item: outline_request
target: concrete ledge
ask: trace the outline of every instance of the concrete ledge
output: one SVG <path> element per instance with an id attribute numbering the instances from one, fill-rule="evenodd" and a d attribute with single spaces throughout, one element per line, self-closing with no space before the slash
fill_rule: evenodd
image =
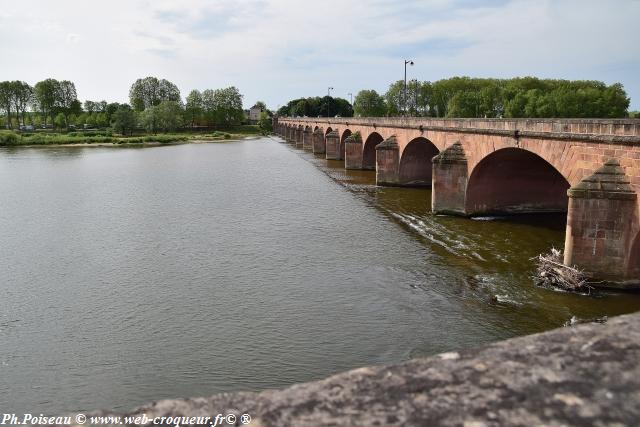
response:
<path id="1" fill-rule="evenodd" d="M 296 385 L 286 389 L 256 393 L 231 393 L 184 400 L 165 400 L 140 407 L 129 414 L 145 414 L 151 418 L 158 416 L 208 416 L 220 413 L 251 414 L 251 426 L 318 426 L 322 425 L 391 426 L 531 426 L 592 425 L 597 426 L 636 425 L 640 419 L 640 314 L 616 317 L 605 324 L 586 324 L 500 342 L 481 348 L 443 354 L 430 358 L 412 360 L 395 366 L 362 368 L 333 376 L 321 381 Z"/>

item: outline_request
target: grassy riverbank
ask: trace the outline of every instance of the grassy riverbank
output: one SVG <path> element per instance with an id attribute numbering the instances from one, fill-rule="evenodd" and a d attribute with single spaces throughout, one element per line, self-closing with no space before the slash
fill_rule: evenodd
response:
<path id="1" fill-rule="evenodd" d="M 0 146 L 58 145 L 93 144 L 134 144 L 157 143 L 169 143 L 195 141 L 216 141 L 238 139 L 248 136 L 259 135 L 260 131 L 256 126 L 248 125 L 235 127 L 231 129 L 206 132 L 191 132 L 187 131 L 178 133 L 146 134 L 127 136 L 113 134 L 109 131 L 83 131 L 62 133 L 46 132 L 38 132 L 26 134 L 21 134 L 10 131 L 0 131 Z"/>

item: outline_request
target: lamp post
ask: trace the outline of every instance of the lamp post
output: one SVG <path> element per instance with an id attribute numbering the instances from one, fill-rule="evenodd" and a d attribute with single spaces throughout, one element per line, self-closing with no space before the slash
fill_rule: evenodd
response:
<path id="1" fill-rule="evenodd" d="M 415 63 L 411 60 L 405 60 L 404 63 L 404 113 L 406 117 L 407 92 L 407 64 L 411 65 L 412 67 Z"/>
<path id="2" fill-rule="evenodd" d="M 330 99 L 328 99 L 327 102 L 327 116 L 329 119 L 330 115 Z M 332 87 L 328 87 L 328 98 L 330 98 L 330 91 L 335 89 Z"/>

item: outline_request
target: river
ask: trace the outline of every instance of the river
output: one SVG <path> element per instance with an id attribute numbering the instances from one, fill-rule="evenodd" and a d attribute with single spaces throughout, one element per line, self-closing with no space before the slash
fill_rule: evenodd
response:
<path id="1" fill-rule="evenodd" d="M 236 390 L 261 390 L 317 379 L 363 365 L 387 364 L 558 327 L 571 320 L 622 314 L 640 309 L 639 294 L 599 293 L 590 297 L 537 288 L 532 281 L 532 257 L 564 243 L 563 215 L 473 220 L 430 215 L 430 190 L 375 187 L 374 172 L 344 170 L 339 162 L 329 161 L 269 138 L 235 142 L 144 147 L 72 147 L 0 148 L 0 407 L 3 412 L 57 414 L 103 408 L 126 410 L 155 399 L 203 395 Z"/>

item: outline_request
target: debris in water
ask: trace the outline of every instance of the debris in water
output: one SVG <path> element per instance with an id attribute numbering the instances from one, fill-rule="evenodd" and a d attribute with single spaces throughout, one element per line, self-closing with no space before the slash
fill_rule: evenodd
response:
<path id="1" fill-rule="evenodd" d="M 578 292 L 585 292 L 589 293 L 594 288 L 588 284 L 588 277 L 586 273 L 576 268 L 567 266 L 563 264 L 563 256 L 562 251 L 552 248 L 550 254 L 542 255 L 532 259 L 537 260 L 537 285 Z"/>
<path id="2" fill-rule="evenodd" d="M 574 314 L 569 320 L 565 322 L 563 326 L 567 327 L 577 325 L 575 324 L 594 323 L 598 323 L 603 324 L 607 322 L 608 320 L 608 316 L 605 316 L 587 319 L 581 319 L 577 318 Z"/>

